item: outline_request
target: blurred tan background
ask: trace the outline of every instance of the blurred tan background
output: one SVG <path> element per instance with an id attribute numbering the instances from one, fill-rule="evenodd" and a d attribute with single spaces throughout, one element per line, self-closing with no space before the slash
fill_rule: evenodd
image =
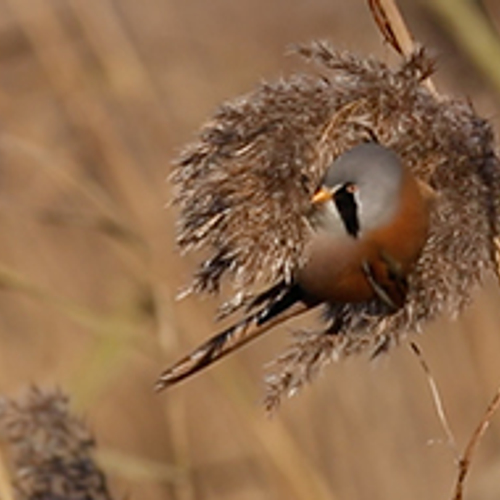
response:
<path id="1" fill-rule="evenodd" d="M 324 37 L 336 45 L 391 61 L 397 60 L 382 42 L 363 0 L 0 0 L 0 393 L 14 396 L 31 383 L 60 387 L 71 394 L 76 410 L 84 416 L 100 443 L 100 456 L 116 498 L 153 499 L 372 499 L 449 499 L 456 474 L 453 451 L 447 445 L 419 362 L 404 345 L 372 364 L 362 357 L 330 366 L 314 384 L 284 405 L 271 420 L 261 408 L 263 365 L 274 358 L 287 343 L 291 326 L 280 329 L 202 375 L 165 394 L 155 395 L 151 387 L 162 368 L 220 327 L 213 322 L 216 301 L 201 297 L 176 303 L 175 296 L 193 269 L 192 258 L 179 256 L 174 245 L 174 210 L 164 208 L 170 194 L 166 178 L 173 158 L 220 102 L 251 90 L 258 82 L 305 69 L 299 59 L 284 55 L 289 44 Z M 500 292 L 492 281 L 479 293 L 473 306 L 456 321 L 444 318 L 417 338 L 437 381 L 460 449 L 464 447 L 500 381 Z M 400 1 L 406 18 L 416 37 L 438 55 L 437 87 L 441 92 L 471 99 L 480 114 L 499 126 L 500 95 L 492 82 L 468 58 L 441 18 L 423 1 Z M 486 500 L 500 498 L 500 415 L 496 416 L 475 457 L 466 498 Z M 500 7 L 492 0 L 479 12 L 495 26 L 500 26 Z"/>

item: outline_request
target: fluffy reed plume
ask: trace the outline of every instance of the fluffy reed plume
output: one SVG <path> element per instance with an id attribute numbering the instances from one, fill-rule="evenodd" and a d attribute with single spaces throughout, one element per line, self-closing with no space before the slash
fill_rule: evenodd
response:
<path id="1" fill-rule="evenodd" d="M 455 316 L 469 302 L 472 292 L 486 274 L 496 271 L 494 238 L 499 234 L 500 171 L 489 123 L 477 116 L 469 103 L 435 96 L 422 83 L 434 70 L 433 61 L 423 49 L 418 49 L 393 69 L 375 59 L 358 57 L 350 52 L 335 50 L 322 42 L 297 48 L 300 54 L 319 66 L 319 74 L 301 74 L 273 83 L 265 83 L 248 95 L 222 105 L 201 131 L 197 140 L 184 151 L 173 174 L 177 203 L 180 209 L 178 243 L 183 250 L 203 249 L 207 256 L 198 267 L 191 288 L 194 292 L 217 292 L 226 276 L 233 287 L 234 295 L 221 309 L 223 314 L 244 307 L 260 288 L 290 277 L 302 261 L 306 230 L 305 216 L 313 193 L 328 165 L 343 151 L 369 138 L 395 150 L 433 197 L 430 235 L 420 260 L 409 278 L 410 289 L 405 306 L 392 315 L 378 302 L 330 306 L 324 311 L 327 318 L 342 318 L 335 336 L 322 331 L 300 333 L 288 351 L 276 361 L 275 374 L 268 379 L 267 407 L 275 407 L 283 396 L 296 391 L 330 359 L 366 350 L 375 353 L 385 350 L 408 332 L 420 330 L 423 324 L 441 314 Z"/>
<path id="2" fill-rule="evenodd" d="M 13 464 L 16 495 L 19 500 L 63 500 L 109 500 L 111 497 L 108 491 L 105 478 L 92 459 L 91 453 L 95 443 L 91 435 L 82 422 L 69 413 L 67 396 L 58 391 L 48 391 L 32 388 L 24 397 L 17 400 L 2 399 L 0 403 L 0 435 L 7 441 Z"/>

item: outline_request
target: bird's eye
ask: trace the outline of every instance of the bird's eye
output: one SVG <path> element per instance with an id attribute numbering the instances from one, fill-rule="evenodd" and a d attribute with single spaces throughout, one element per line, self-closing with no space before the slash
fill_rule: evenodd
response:
<path id="1" fill-rule="evenodd" d="M 353 194 L 358 191 L 358 187 L 356 184 L 352 183 L 349 183 L 345 185 L 345 189 L 347 193 Z"/>

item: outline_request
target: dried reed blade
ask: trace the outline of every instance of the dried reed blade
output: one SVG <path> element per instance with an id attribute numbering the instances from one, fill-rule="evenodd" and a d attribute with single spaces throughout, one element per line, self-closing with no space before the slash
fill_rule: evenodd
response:
<path id="1" fill-rule="evenodd" d="M 456 440 L 448 420 L 442 399 L 436 382 L 421 349 L 414 341 L 409 344 L 412 351 L 416 356 L 425 374 L 431 393 L 437 415 L 447 439 L 447 443 L 453 451 L 456 460 L 458 460 L 459 455 Z"/>
<path id="2" fill-rule="evenodd" d="M 474 453 L 480 441 L 484 435 L 495 413 L 500 406 L 500 385 L 496 392 L 478 425 L 474 431 L 458 463 L 458 475 L 454 493 L 453 500 L 462 500 L 465 480 L 469 472 Z"/>
<path id="3" fill-rule="evenodd" d="M 416 47 L 413 36 L 408 28 L 398 7 L 395 0 L 368 0 L 368 4 L 377 26 L 385 40 L 400 54 L 407 57 L 414 52 Z M 438 93 L 431 79 L 427 78 L 424 82 L 430 92 L 431 92 L 437 97 Z"/>

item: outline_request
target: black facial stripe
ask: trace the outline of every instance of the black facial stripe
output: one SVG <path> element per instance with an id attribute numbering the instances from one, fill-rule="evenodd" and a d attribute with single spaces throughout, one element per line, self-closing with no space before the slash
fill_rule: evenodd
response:
<path id="1" fill-rule="evenodd" d="M 334 201 L 338 210 L 346 230 L 348 234 L 355 238 L 358 236 L 360 227 L 359 228 L 359 223 L 356 200 L 355 201 L 354 195 L 350 190 L 353 185 L 347 184 L 336 191 L 334 195 Z"/>

